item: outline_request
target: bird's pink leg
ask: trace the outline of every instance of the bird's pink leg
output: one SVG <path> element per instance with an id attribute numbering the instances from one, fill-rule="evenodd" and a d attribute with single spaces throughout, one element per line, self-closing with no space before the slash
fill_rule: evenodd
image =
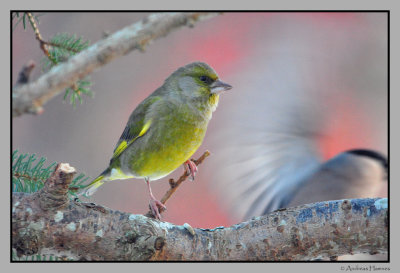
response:
<path id="1" fill-rule="evenodd" d="M 190 178 L 188 178 L 192 181 L 194 181 L 195 176 L 198 170 L 198 169 L 196 165 L 193 161 L 189 160 L 187 160 L 184 164 L 184 166 L 186 173 L 190 174 Z"/>
<path id="2" fill-rule="evenodd" d="M 150 185 L 150 180 L 147 178 L 145 178 L 145 180 L 147 184 L 150 196 L 150 200 L 149 202 L 151 210 L 156 219 L 161 220 L 161 216 L 159 212 L 159 207 L 166 209 L 166 206 L 156 199 L 152 193 L 152 191 Z"/>

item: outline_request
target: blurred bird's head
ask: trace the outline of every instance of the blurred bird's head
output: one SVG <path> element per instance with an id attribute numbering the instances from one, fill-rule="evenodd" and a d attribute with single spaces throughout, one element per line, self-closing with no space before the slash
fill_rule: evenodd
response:
<path id="1" fill-rule="evenodd" d="M 164 85 L 171 95 L 178 95 L 189 102 L 194 102 L 198 104 L 208 104 L 215 110 L 218 103 L 219 94 L 232 88 L 232 86 L 220 80 L 215 70 L 205 63 L 201 62 L 194 62 L 182 67 L 181 67 L 171 74 L 165 81 Z"/>

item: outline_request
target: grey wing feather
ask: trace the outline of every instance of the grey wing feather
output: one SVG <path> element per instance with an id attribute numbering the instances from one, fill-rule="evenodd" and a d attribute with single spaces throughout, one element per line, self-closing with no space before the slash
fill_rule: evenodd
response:
<path id="1" fill-rule="evenodd" d="M 264 63 L 251 64 L 258 67 L 251 70 L 261 72 L 257 74 L 242 73 L 242 77 L 247 79 L 246 83 L 251 83 L 251 90 L 246 86 L 234 86 L 238 90 L 247 90 L 245 100 L 242 93 L 224 97 L 224 103 L 233 106 L 219 111 L 218 116 L 226 122 L 220 125 L 218 132 L 214 134 L 214 144 L 218 149 L 218 153 L 210 159 L 212 167 L 208 170 L 213 178 L 212 184 L 221 195 L 225 206 L 229 207 L 234 217 L 240 220 L 247 219 L 253 216 L 258 216 L 285 206 L 289 203 L 304 180 L 308 176 L 317 168 L 321 162 L 318 139 L 324 121 L 324 115 L 320 114 L 325 106 L 314 103 L 321 98 L 309 96 L 315 90 L 311 83 L 307 88 L 298 82 L 304 78 L 295 70 L 279 71 L 291 65 L 282 66 L 282 62 L 292 62 L 288 59 L 270 59 L 268 65 Z M 282 74 L 287 78 L 282 80 Z"/>

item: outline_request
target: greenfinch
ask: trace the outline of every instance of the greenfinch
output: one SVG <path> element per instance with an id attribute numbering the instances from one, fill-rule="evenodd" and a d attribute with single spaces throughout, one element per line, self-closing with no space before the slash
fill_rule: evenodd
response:
<path id="1" fill-rule="evenodd" d="M 195 164 L 189 159 L 199 147 L 203 141 L 209 121 L 218 104 L 220 94 L 224 91 L 229 90 L 232 86 L 221 81 L 213 68 L 202 62 L 195 62 L 179 68 L 166 79 L 163 84 L 139 104 L 130 116 L 126 126 L 116 146 L 108 167 L 96 178 L 89 184 L 83 194 L 87 197 L 91 195 L 105 182 L 119 179 L 138 178 L 145 178 L 150 196 L 150 207 L 153 214 L 157 219 L 161 219 L 159 208 L 165 206 L 155 198 L 151 191 L 150 182 L 164 177 L 169 174 L 183 164 L 193 180 L 197 169 Z"/>

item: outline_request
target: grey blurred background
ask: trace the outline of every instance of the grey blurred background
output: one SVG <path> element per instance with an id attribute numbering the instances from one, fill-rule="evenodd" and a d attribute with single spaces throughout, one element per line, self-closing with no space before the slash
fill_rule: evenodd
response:
<path id="1" fill-rule="evenodd" d="M 177 224 L 189 223 L 194 227 L 210 227 L 235 224 L 244 213 L 237 210 L 240 197 L 233 198 L 236 188 L 230 184 L 229 169 L 235 161 L 254 159 L 251 165 L 255 167 L 264 148 L 250 146 L 263 140 L 264 134 L 274 134 L 277 139 L 304 133 L 296 148 L 304 148 L 297 158 L 303 163 L 301 156 L 311 150 L 323 160 L 347 149 L 363 147 L 376 150 L 387 155 L 387 15 L 382 13 L 227 13 L 196 25 L 193 29 L 181 29 L 154 42 L 145 53 L 133 52 L 108 64 L 92 74 L 94 98 L 84 98 L 84 103 L 74 108 L 67 103 L 63 103 L 61 94 L 46 104 L 44 113 L 39 116 L 26 115 L 13 119 L 13 148 L 23 153 L 35 153 L 48 158 L 48 162 L 67 162 L 88 176 L 95 177 L 107 166 L 115 145 L 123 130 L 130 114 L 137 104 L 162 84 L 163 80 L 178 67 L 197 60 L 206 62 L 215 68 L 221 79 L 235 87 L 220 98 L 220 104 L 212 119 L 204 142 L 193 158 L 199 157 L 207 148 L 213 154 L 201 165 L 194 183 L 187 181 L 168 202 L 164 220 Z M 145 17 L 147 13 L 47 13 L 40 17 L 39 28 L 44 39 L 50 39 L 54 34 L 64 32 L 76 34 L 94 43 L 103 37 L 104 32 L 112 33 Z M 131 179 L 104 184 L 91 200 L 111 208 L 133 213 L 146 213 L 148 197 L 145 183 L 141 180 Z M 43 55 L 31 29 L 24 31 L 20 25 L 13 33 L 12 73 L 14 82 L 22 66 L 32 59 L 37 65 L 32 76 L 34 80 L 41 75 L 39 64 Z M 170 176 L 152 183 L 154 195 L 160 199 L 168 188 L 168 178 L 177 178 L 183 171 L 182 167 Z M 246 168 L 247 164 L 235 164 L 235 168 Z"/>

